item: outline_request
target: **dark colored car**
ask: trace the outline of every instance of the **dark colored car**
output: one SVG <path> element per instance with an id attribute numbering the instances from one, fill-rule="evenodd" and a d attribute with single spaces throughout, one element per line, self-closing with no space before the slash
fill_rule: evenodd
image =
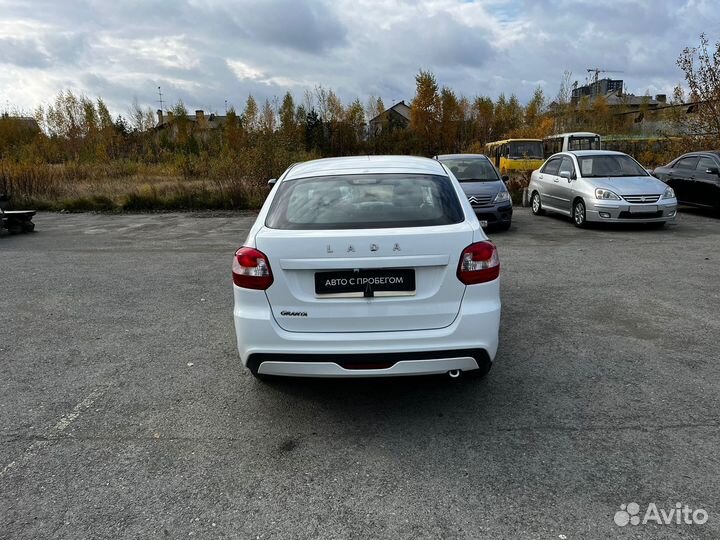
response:
<path id="1" fill-rule="evenodd" d="M 656 168 L 652 174 L 672 187 L 679 202 L 687 204 L 720 209 L 720 151 L 704 151 L 684 154 L 665 166 Z"/>
<path id="2" fill-rule="evenodd" d="M 504 182 L 508 177 L 501 178 L 497 170 L 489 159 L 483 154 L 447 154 L 440 155 L 435 158 L 449 168 L 460 183 L 471 204 L 480 223 L 483 228 L 491 227 L 502 230 L 510 229 L 512 217 L 512 203 L 510 195 Z"/>

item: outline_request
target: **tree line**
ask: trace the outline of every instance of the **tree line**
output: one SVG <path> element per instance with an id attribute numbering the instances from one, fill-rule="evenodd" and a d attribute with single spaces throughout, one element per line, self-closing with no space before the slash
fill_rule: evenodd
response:
<path id="1" fill-rule="evenodd" d="M 430 156 L 435 154 L 466 151 L 481 152 L 486 142 L 511 137 L 541 138 L 556 131 L 589 130 L 603 134 L 624 132 L 633 129 L 629 118 L 614 114 L 603 96 L 571 101 L 571 74 L 565 73 L 556 96 L 550 100 L 539 86 L 524 105 L 515 94 L 501 94 L 495 99 L 481 95 L 470 97 L 459 94 L 448 86 L 441 86 L 432 72 L 421 69 L 415 78 L 415 94 L 410 103 L 411 111 L 408 126 L 384 119 L 379 130 L 370 130 L 368 122 L 386 110 L 382 98 L 372 96 L 364 104 L 357 98 L 345 104 L 332 89 L 317 86 L 298 100 L 288 91 L 283 97 L 259 102 L 250 94 L 239 110 L 229 109 L 218 129 L 205 130 L 197 123 L 189 121 L 187 107 L 179 101 L 165 113 L 172 113 L 172 127 L 158 130 L 156 113 L 134 101 L 126 115 L 112 116 L 102 98 L 92 99 L 68 90 L 60 92 L 48 106 L 37 106 L 33 116 L 42 130 L 37 133 L 7 114 L 0 116 L 0 160 L 33 163 L 102 163 L 119 160 L 169 164 L 186 176 L 208 169 L 210 161 L 221 159 L 227 163 L 248 158 L 258 164 L 249 173 L 277 174 L 291 162 L 315 157 L 360 154 L 409 154 Z M 720 42 L 712 46 L 703 34 L 699 47 L 684 49 L 677 62 L 686 79 L 687 93 L 679 85 L 674 95 L 675 102 L 697 101 L 706 104 L 692 121 L 678 117 L 677 123 L 685 122 L 683 134 L 720 134 Z"/>

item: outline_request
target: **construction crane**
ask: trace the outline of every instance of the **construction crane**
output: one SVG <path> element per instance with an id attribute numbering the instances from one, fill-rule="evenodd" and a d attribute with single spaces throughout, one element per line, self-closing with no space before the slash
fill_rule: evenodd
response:
<path id="1" fill-rule="evenodd" d="M 597 83 L 599 79 L 599 74 L 602 73 L 624 73 L 623 71 L 619 70 L 609 70 L 598 68 L 587 68 L 587 72 L 590 73 L 594 73 L 593 79 L 592 81 L 593 83 Z"/>
<path id="2" fill-rule="evenodd" d="M 587 72 L 594 74 L 592 79 L 591 88 L 592 88 L 591 93 L 594 96 L 600 93 L 598 82 L 599 82 L 599 73 L 624 73 L 620 70 L 609 70 L 598 68 L 587 68 Z"/>

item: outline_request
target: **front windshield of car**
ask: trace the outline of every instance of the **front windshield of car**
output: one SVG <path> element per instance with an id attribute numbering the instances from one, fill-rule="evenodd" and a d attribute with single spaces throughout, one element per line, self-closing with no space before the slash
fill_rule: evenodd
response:
<path id="1" fill-rule="evenodd" d="M 607 155 L 578 156 L 578 160 L 581 174 L 583 178 L 649 176 L 646 170 L 639 165 L 635 160 L 626 155 Z"/>
<path id="2" fill-rule="evenodd" d="M 510 158 L 519 159 L 543 159 L 543 150 L 542 141 L 526 140 L 528 141 L 511 141 L 509 144 Z"/>
<path id="3" fill-rule="evenodd" d="M 488 182 L 499 181 L 500 179 L 494 166 L 486 158 L 443 158 L 441 160 L 453 173 L 460 182 Z"/>

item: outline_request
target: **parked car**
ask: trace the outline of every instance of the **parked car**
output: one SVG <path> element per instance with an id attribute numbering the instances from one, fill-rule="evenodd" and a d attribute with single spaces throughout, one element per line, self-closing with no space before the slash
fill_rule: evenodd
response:
<path id="1" fill-rule="evenodd" d="M 679 202 L 692 205 L 708 207 L 720 208 L 720 152 L 715 151 L 709 152 L 694 152 L 682 155 L 665 166 L 656 168 L 653 172 L 655 176 L 673 188 Z"/>
<path id="2" fill-rule="evenodd" d="M 460 183 L 482 227 L 492 227 L 502 230 L 509 230 L 511 223 L 513 210 L 511 197 L 505 184 L 507 177 L 502 178 L 490 160 L 482 154 L 448 154 L 440 155 L 435 158 L 447 166 Z"/>
<path id="3" fill-rule="evenodd" d="M 537 170 L 532 173 L 529 189 L 533 214 L 538 215 L 550 211 L 570 216 L 577 227 L 583 227 L 589 222 L 632 222 L 655 223 L 660 227 L 676 218 L 677 202 L 673 189 L 651 175 L 636 161 L 626 154 L 619 152 L 595 150 L 555 153 Z"/>
<path id="4" fill-rule="evenodd" d="M 269 375 L 312 377 L 374 377 L 447 373 L 454 378 L 465 372 L 480 377 L 488 373 L 497 351 L 500 315 L 499 276 L 500 265 L 496 247 L 488 240 L 458 182 L 440 162 L 424 158 L 393 156 L 365 156 L 323 159 L 292 165 L 275 183 L 244 243 L 233 258 L 234 320 L 241 362 L 259 379 Z"/>

